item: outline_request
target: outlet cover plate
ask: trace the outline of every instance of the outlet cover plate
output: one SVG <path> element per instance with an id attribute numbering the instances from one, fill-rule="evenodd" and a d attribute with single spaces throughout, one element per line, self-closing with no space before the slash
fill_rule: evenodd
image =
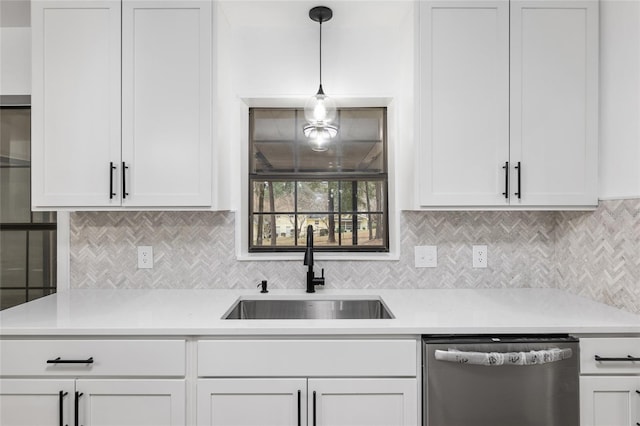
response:
<path id="1" fill-rule="evenodd" d="M 137 246 L 138 262 L 138 269 L 153 269 L 153 251 L 152 246 Z"/>
<path id="2" fill-rule="evenodd" d="M 415 268 L 433 268 L 437 267 L 437 246 L 433 245 L 426 246 L 414 246 L 415 264 Z"/>
<path id="3" fill-rule="evenodd" d="M 473 254 L 472 263 L 474 268 L 487 268 L 488 262 L 488 253 L 486 245 L 473 245 L 472 248 Z"/>

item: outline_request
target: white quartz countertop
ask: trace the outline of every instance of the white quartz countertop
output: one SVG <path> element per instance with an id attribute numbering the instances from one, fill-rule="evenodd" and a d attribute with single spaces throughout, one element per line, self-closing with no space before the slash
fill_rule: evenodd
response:
<path id="1" fill-rule="evenodd" d="M 306 294 L 303 289 L 287 290 L 272 289 L 268 294 L 261 294 L 256 290 L 186 290 L 75 290 L 65 291 L 0 312 L 0 332 L 1 336 L 38 335 L 44 336 L 81 335 L 141 336 L 292 335 L 405 335 L 430 334 L 550 333 L 596 334 L 601 333 L 640 333 L 640 317 L 591 300 L 554 289 L 356 290 L 319 289 L 315 294 Z M 394 315 L 395 319 L 355 320 L 222 320 L 223 316 L 237 299 L 242 298 L 273 298 L 320 299 L 380 297 Z"/>

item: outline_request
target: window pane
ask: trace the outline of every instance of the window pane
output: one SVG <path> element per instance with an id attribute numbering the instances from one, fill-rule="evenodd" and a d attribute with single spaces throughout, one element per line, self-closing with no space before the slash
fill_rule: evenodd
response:
<path id="1" fill-rule="evenodd" d="M 303 132 L 305 122 L 303 109 L 250 109 L 250 136 L 252 163 L 249 179 L 251 217 L 250 234 L 250 249 L 266 250 L 280 248 L 303 250 L 306 243 L 306 231 L 308 224 L 313 226 L 315 247 L 320 249 L 349 248 L 353 251 L 363 250 L 388 251 L 386 226 L 387 210 L 386 113 L 385 108 L 361 108 L 339 109 L 337 118 L 338 132 L 324 152 L 313 151 Z"/>
<path id="2" fill-rule="evenodd" d="M 252 161 L 251 169 L 253 173 L 295 172 L 295 164 L 296 114 L 295 110 L 271 109 L 257 109 L 252 111 L 253 117 L 253 134 Z"/>
<path id="3" fill-rule="evenodd" d="M 52 283 L 55 270 L 55 246 L 56 242 L 55 231 L 29 231 L 29 240 L 28 267 L 29 271 L 28 276 L 28 284 L 30 288 L 35 287 L 50 287 Z"/>
<path id="4" fill-rule="evenodd" d="M 314 212 L 318 213 L 323 212 L 334 211 L 338 208 L 334 201 L 336 184 L 325 181 L 309 181 L 305 182 L 297 182 L 298 211 L 303 212 Z"/>
<path id="5" fill-rule="evenodd" d="M 322 246 L 326 247 L 337 246 L 339 245 L 339 236 L 337 232 L 338 218 L 337 213 L 332 215 L 316 215 L 308 217 L 308 223 L 313 225 L 314 235 L 314 247 Z M 306 240 L 301 243 L 305 246 Z"/>
<path id="6" fill-rule="evenodd" d="M 0 114 L 0 222 L 7 223 L 30 223 L 30 109 L 15 109 L 1 108 Z"/>
<path id="7" fill-rule="evenodd" d="M 30 223 L 30 167 L 3 167 L 0 170 L 0 222 L 5 223 Z"/>
<path id="8" fill-rule="evenodd" d="M 384 182 L 380 181 L 360 181 L 358 184 L 358 206 L 357 210 L 360 212 L 381 211 L 385 210 L 384 192 Z"/>
<path id="9" fill-rule="evenodd" d="M 296 171 L 310 173 L 330 171 L 342 171 L 341 162 L 339 159 L 339 155 L 337 142 L 333 142 L 329 143 L 327 151 L 320 152 L 314 151 L 305 139 L 301 139 L 298 145 L 299 156 Z"/>
<path id="10" fill-rule="evenodd" d="M 343 170 L 371 173 L 380 173 L 385 171 L 384 138 L 384 114 L 382 109 L 347 109 L 340 111 L 340 129 L 339 134 L 342 164 Z"/>
<path id="11" fill-rule="evenodd" d="M 56 223 L 57 219 L 57 216 L 55 211 L 50 211 L 52 212 L 32 212 L 32 222 L 35 223 Z"/>
<path id="12" fill-rule="evenodd" d="M 380 214 L 360 214 L 360 229 L 358 233 L 358 244 L 362 246 L 385 246 L 386 235 L 384 215 Z"/>
<path id="13" fill-rule="evenodd" d="M 340 212 L 351 212 L 355 211 L 354 205 L 354 201 L 357 202 L 358 191 L 357 190 L 357 181 L 341 181 L 340 184 Z"/>
<path id="14" fill-rule="evenodd" d="M 27 231 L 2 231 L 0 234 L 0 287 L 26 287 L 27 272 Z"/>
<path id="15" fill-rule="evenodd" d="M 284 246 L 294 246 L 295 242 L 295 215 L 273 215 L 268 214 L 264 215 L 253 215 L 252 244 L 257 247 Z M 275 228 L 275 232 L 271 231 Z"/>
<path id="16" fill-rule="evenodd" d="M 294 196 L 295 182 L 267 181 L 252 181 L 253 195 L 253 212 L 270 212 L 274 211 L 281 212 L 295 212 L 295 200 Z"/>
<path id="17" fill-rule="evenodd" d="M 55 291 L 56 290 L 47 288 L 48 289 L 29 289 L 28 294 L 28 300 L 30 301 L 55 293 Z"/>
<path id="18" fill-rule="evenodd" d="M 21 304 L 26 302 L 26 289 L 20 290 L 12 290 L 0 289 L 0 310 L 4 309 Z"/>

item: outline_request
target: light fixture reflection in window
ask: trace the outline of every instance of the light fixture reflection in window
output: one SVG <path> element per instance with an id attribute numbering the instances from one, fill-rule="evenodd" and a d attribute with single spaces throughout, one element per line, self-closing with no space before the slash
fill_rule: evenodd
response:
<path id="1" fill-rule="evenodd" d="M 327 151 L 332 138 L 337 135 L 337 127 L 333 125 L 316 126 L 309 124 L 304 126 L 304 135 L 309 139 L 309 144 L 313 151 L 320 152 Z"/>

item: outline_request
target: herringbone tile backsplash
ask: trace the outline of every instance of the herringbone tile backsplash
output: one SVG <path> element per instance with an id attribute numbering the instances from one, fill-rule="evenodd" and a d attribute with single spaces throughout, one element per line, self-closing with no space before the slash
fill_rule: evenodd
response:
<path id="1" fill-rule="evenodd" d="M 601 202 L 599 208 L 594 212 L 560 212 L 555 234 L 556 244 L 555 262 L 558 275 L 557 281 L 558 287 L 636 313 L 640 313 L 640 199 Z"/>
<path id="2" fill-rule="evenodd" d="M 635 312 L 640 312 L 640 200 L 603 202 L 596 212 L 577 213 L 529 212 L 402 212 L 401 217 L 401 255 L 399 261 L 335 261 L 317 262 L 326 269 L 327 286 L 337 288 L 478 288 L 559 287 Z M 234 214 L 226 212 L 76 212 L 71 215 L 71 287 L 76 288 L 249 288 L 266 278 L 274 288 L 303 288 L 306 270 L 302 264 L 302 253 L 299 261 L 237 261 L 235 257 Z M 414 268 L 414 249 L 415 245 L 438 245 L 438 268 Z M 136 246 L 151 245 L 154 251 L 154 269 L 137 269 Z M 471 246 L 475 244 L 487 244 L 489 268 L 472 269 Z"/>

